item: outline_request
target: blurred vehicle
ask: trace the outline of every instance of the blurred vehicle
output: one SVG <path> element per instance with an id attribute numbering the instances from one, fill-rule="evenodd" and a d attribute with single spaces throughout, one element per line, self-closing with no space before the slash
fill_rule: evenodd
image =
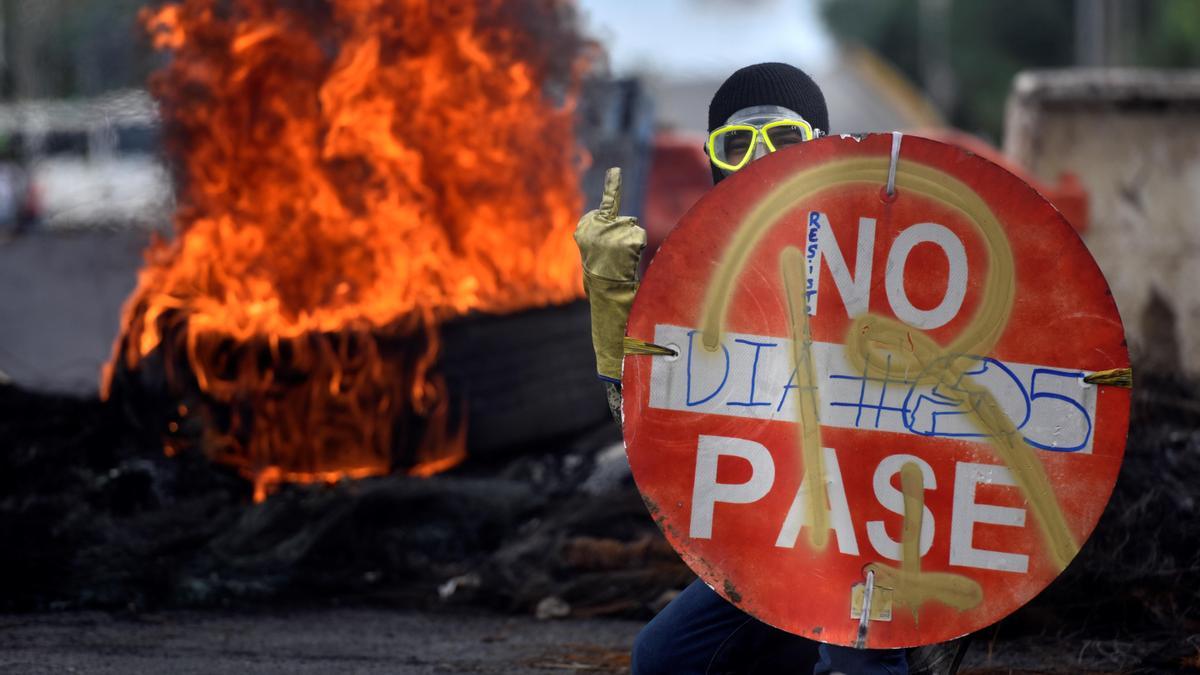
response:
<path id="1" fill-rule="evenodd" d="M 0 105 L 0 138 L 7 138 L 11 159 L 0 158 L 0 219 L 8 218 L 7 203 L 18 203 L 18 229 L 27 228 L 32 220 L 52 228 L 97 226 L 159 226 L 167 221 L 172 210 L 171 180 L 159 152 L 159 122 L 156 106 L 147 93 L 137 90 L 120 92 L 92 99 L 22 101 Z M 23 172 L 27 178 L 27 187 L 8 179 Z M 4 200 L 5 193 L 21 193 L 13 202 Z"/>
<path id="2" fill-rule="evenodd" d="M 36 192 L 33 188 L 27 171 L 13 137 L 0 136 L 0 234 L 19 234 L 27 230 L 36 222 L 37 204 Z"/>

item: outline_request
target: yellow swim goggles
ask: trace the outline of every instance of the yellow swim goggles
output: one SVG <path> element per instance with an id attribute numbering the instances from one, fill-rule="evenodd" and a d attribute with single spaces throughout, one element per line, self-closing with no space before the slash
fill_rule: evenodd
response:
<path id="1" fill-rule="evenodd" d="M 713 164 L 727 172 L 734 172 L 742 168 L 753 159 L 787 146 L 811 140 L 821 133 L 805 120 L 791 111 L 777 106 L 757 106 L 740 111 L 730 118 L 729 123 L 715 129 L 709 136 L 706 148 Z"/>

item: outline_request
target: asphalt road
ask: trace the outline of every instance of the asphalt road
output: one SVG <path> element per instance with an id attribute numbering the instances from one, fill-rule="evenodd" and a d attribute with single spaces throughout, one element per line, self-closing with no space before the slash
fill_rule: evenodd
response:
<path id="1" fill-rule="evenodd" d="M 551 674 L 628 672 L 628 652 L 641 622 L 599 619 L 548 621 L 509 616 L 337 608 L 263 612 L 179 611 L 119 618 L 103 612 L 75 612 L 0 616 L 0 673 L 291 673 L 392 673 L 400 674 L 497 673 Z"/>
<path id="2" fill-rule="evenodd" d="M 611 619 L 573 619 L 540 621 L 528 616 L 498 615 L 479 611 L 427 612 L 373 608 L 284 609 L 272 608 L 254 611 L 180 610 L 138 615 L 116 615 L 95 611 L 0 615 L 0 673 L 166 673 L 185 675 L 194 673 L 287 674 L 395 673 L 400 675 L 502 673 L 545 675 L 628 673 L 630 647 L 643 622 Z M 1005 637 L 1001 628 L 989 628 L 975 636 L 959 675 L 1075 675 L 1079 673 L 1200 673 L 1200 635 L 1187 638 L 1151 634 L 1115 639 L 1088 639 L 1083 631 Z"/>
<path id="3" fill-rule="evenodd" d="M 134 287 L 149 235 L 146 230 L 39 231 L 13 238 L 0 239 L 0 372 L 26 388 L 69 393 L 95 394 L 101 366 L 107 360 L 119 328 L 121 306 Z"/>

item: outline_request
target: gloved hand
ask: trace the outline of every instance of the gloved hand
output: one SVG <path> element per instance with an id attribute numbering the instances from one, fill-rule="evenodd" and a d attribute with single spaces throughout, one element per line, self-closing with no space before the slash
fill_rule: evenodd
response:
<path id="1" fill-rule="evenodd" d="M 641 253 L 646 244 L 646 231 L 637 225 L 636 217 L 618 215 L 620 206 L 621 177 L 619 168 L 610 168 L 606 173 L 602 200 L 598 209 L 586 213 L 579 221 L 574 236 L 581 254 L 584 276 L 584 284 L 591 310 L 593 345 L 596 357 L 598 374 L 604 379 L 619 384 L 622 375 L 623 341 L 629 314 L 638 285 L 636 273 Z"/>

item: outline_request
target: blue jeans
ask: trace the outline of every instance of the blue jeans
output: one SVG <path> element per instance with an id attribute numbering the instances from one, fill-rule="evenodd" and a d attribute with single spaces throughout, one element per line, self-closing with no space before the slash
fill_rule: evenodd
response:
<path id="1" fill-rule="evenodd" d="M 904 650 L 864 650 L 821 644 L 777 629 L 757 620 L 730 604 L 698 579 L 690 585 L 641 630 L 635 641 L 632 662 L 632 675 L 691 675 L 801 673 L 810 671 L 817 675 L 841 672 L 850 675 L 906 675 L 908 671 Z"/>

